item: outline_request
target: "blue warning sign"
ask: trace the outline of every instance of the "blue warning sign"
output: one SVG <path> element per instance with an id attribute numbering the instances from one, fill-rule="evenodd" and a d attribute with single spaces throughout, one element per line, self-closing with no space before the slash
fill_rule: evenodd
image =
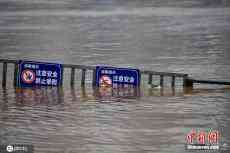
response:
<path id="1" fill-rule="evenodd" d="M 18 66 L 17 87 L 24 87 L 43 86 L 59 86 L 61 85 L 62 77 L 62 65 L 60 64 L 52 63 L 48 63 L 29 61 L 19 61 Z"/>
<path id="2" fill-rule="evenodd" d="M 130 87 L 134 86 L 135 87 L 140 86 L 140 76 L 141 78 L 140 72 L 138 69 L 126 68 L 107 67 L 101 66 L 97 66 L 96 69 L 96 86 L 101 87 L 115 87 L 115 88 L 120 86 L 127 87 L 125 86 Z"/>

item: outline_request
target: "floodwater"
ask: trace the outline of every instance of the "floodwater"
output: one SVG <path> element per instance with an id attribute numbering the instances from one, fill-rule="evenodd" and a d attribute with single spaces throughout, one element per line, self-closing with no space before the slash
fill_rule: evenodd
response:
<path id="1" fill-rule="evenodd" d="M 128 66 L 151 70 L 186 73 L 195 78 L 202 79 L 230 80 L 230 0 L 158 0 L 154 1 L 142 0 L 48 0 L 0 0 L 0 58 L 23 59 L 64 63 L 92 65 L 99 65 L 103 64 L 124 67 Z M 226 152 L 230 150 L 230 87 L 198 85 L 193 91 L 184 91 L 179 86 L 175 90 L 169 89 L 149 89 L 145 86 L 139 91 L 123 91 L 91 90 L 89 76 L 87 81 L 88 85 L 86 88 L 80 88 L 78 84 L 72 90 L 68 83 L 69 71 L 65 75 L 64 89 L 14 89 L 11 85 L 12 72 L 8 69 L 8 83 L 6 89 L 0 89 L 0 144 L 18 143 L 34 145 L 34 153 L 99 153 L 103 152 L 108 153 L 148 153 L 152 152 L 163 153 L 175 152 L 180 153 L 188 152 L 185 148 L 185 136 L 192 128 L 201 130 L 210 129 L 218 130 L 221 134 L 221 149 L 213 152 Z"/>

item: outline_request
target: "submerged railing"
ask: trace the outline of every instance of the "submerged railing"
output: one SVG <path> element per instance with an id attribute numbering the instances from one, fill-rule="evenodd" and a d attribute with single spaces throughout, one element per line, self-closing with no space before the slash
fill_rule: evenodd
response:
<path id="1" fill-rule="evenodd" d="M 74 65 L 76 64 L 62 64 L 63 68 L 63 72 L 66 69 L 71 69 L 70 78 L 70 86 L 73 87 L 74 87 L 75 83 L 75 70 L 77 69 L 81 70 L 81 86 L 85 86 L 86 75 L 87 71 L 93 71 L 92 80 L 92 86 L 95 86 L 95 80 L 96 66 Z M 175 82 L 176 78 L 183 78 L 184 85 L 185 87 L 186 79 L 188 78 L 188 74 L 178 73 L 159 72 L 154 71 L 142 70 L 141 69 L 141 74 L 143 75 L 147 75 L 148 77 L 148 84 L 152 85 L 153 81 L 153 76 L 160 76 L 160 86 L 163 86 L 164 84 L 164 77 L 171 77 L 171 86 L 174 87 L 175 87 Z M 13 78 L 14 78 L 13 82 L 13 86 L 16 86 L 17 82 L 17 74 L 18 64 L 18 60 L 4 59 L 0 59 L 0 63 L 3 63 L 2 72 L 2 87 L 6 87 L 7 77 L 7 70 L 8 64 L 14 64 L 14 74 Z M 62 80 L 63 82 L 63 79 Z"/>
<path id="2" fill-rule="evenodd" d="M 193 79 L 188 77 L 188 74 L 180 73 L 179 73 L 159 72 L 146 70 L 140 70 L 142 76 L 145 75 L 149 76 L 148 77 L 148 84 L 151 85 L 153 84 L 153 76 L 160 76 L 160 86 L 163 87 L 164 85 L 164 78 L 166 77 L 170 77 L 171 79 L 171 87 L 174 88 L 175 86 L 176 78 L 183 78 L 183 87 L 193 87 L 193 84 L 196 83 L 216 84 L 223 85 L 230 85 L 230 82 L 224 81 L 203 80 L 199 80 Z M 75 74 L 76 69 L 81 70 L 81 86 L 85 86 L 86 79 L 86 75 L 87 71 L 91 71 L 93 72 L 92 79 L 92 86 L 94 87 L 96 84 L 95 76 L 96 70 L 96 66 L 74 65 L 76 64 L 62 64 L 63 68 L 63 74 L 65 69 L 71 69 L 70 78 L 70 86 L 73 87 L 74 87 L 75 83 Z M 8 64 L 14 64 L 13 82 L 13 86 L 16 87 L 17 83 L 17 82 L 18 60 L 6 59 L 0 59 L 0 63 L 4 64 L 3 65 L 2 70 L 2 87 L 6 87 L 7 77 L 7 70 Z M 63 78 L 62 81 L 61 86 L 63 83 Z M 65 76 L 63 75 L 62 75 L 63 77 Z"/>

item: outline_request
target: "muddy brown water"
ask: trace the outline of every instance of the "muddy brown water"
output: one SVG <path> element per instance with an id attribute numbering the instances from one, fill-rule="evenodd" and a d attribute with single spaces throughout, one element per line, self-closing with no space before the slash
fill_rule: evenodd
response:
<path id="1" fill-rule="evenodd" d="M 202 79 L 229 80 L 230 76 L 230 7 L 230 3 L 226 0 L 219 1 L 215 0 L 188 0 L 138 1 L 104 0 L 73 1 L 69 0 L 52 0 L 48 1 L 38 0 L 31 1 L 27 0 L 0 0 L 0 58 L 23 59 L 64 63 L 91 65 L 107 64 L 122 67 L 131 66 L 149 70 L 186 73 L 195 78 Z M 6 89 L 0 89 L 0 144 L 17 143 L 33 144 L 36 152 L 42 153 L 79 152 L 102 153 L 100 152 L 119 153 L 127 152 L 138 153 L 142 152 L 181 153 L 188 152 L 185 148 L 185 136 L 192 128 L 199 129 L 206 129 L 211 128 L 221 131 L 221 145 L 225 145 L 218 152 L 224 152 L 230 150 L 230 112 L 230 87 L 198 85 L 193 91 L 184 91 L 178 86 L 174 91 L 169 88 L 163 89 L 148 89 L 145 85 L 141 90 L 139 95 L 129 95 L 127 91 L 116 92 L 112 96 L 110 91 L 95 91 L 89 86 L 83 89 L 76 85 L 75 89 L 69 88 L 69 81 L 65 80 L 63 90 L 51 89 L 32 89 L 16 90 L 11 87 L 10 79 L 13 74 L 8 73 L 9 82 Z M 90 84 L 89 75 L 86 83 Z M 69 70 L 65 75 L 69 78 Z"/>

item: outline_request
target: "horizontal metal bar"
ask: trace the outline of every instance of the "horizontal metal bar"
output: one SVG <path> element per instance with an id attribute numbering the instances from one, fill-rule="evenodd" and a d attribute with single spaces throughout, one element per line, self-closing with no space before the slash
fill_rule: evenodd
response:
<path id="1" fill-rule="evenodd" d="M 62 64 L 64 68 L 70 68 L 81 69 L 94 70 L 97 68 L 94 66 L 78 65 L 68 64 Z"/>
<path id="2" fill-rule="evenodd" d="M 230 85 L 230 82 L 224 81 L 208 80 L 201 80 L 189 79 L 194 83 L 198 83 L 211 84 L 225 85 Z"/>
<path id="3" fill-rule="evenodd" d="M 63 67 L 69 68 L 84 69 L 93 70 L 97 68 L 94 66 L 79 65 L 70 64 L 63 64 L 62 63 Z M 5 63 L 3 62 L 9 63 L 13 63 L 14 64 L 18 62 L 20 60 L 6 59 L 0 59 L 0 63 Z"/>
<path id="4" fill-rule="evenodd" d="M 0 59 L 0 63 L 5 63 L 3 62 L 8 63 L 13 63 L 13 64 L 17 63 L 17 60 L 5 59 Z"/>
<path id="5" fill-rule="evenodd" d="M 164 72 L 160 72 L 145 70 L 141 70 L 141 73 L 144 74 L 158 75 L 169 76 L 181 77 L 185 77 L 189 75 L 188 74 L 180 73 L 174 73 Z M 90 66 L 82 65 L 66 64 L 62 64 L 64 68 L 72 68 L 79 69 L 94 70 L 96 69 L 96 66 Z M 18 60 L 6 59 L 0 59 L 0 63 L 5 63 L 3 62 L 11 63 L 15 63 L 13 64 L 17 63 Z"/>
<path id="6" fill-rule="evenodd" d="M 142 70 L 141 73 L 144 74 L 160 75 L 167 76 L 183 77 L 189 76 L 187 75 L 189 74 L 180 73 L 176 73 L 162 72 L 150 71 L 146 70 Z"/>

